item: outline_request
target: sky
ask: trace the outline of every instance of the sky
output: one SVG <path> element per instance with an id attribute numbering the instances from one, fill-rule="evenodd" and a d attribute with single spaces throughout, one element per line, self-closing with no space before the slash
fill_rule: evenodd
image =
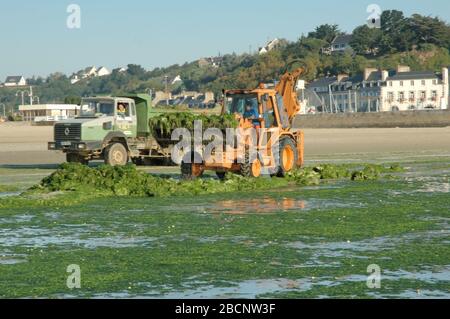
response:
<path id="1" fill-rule="evenodd" d="M 148 69 L 196 60 L 201 57 L 237 52 L 241 53 L 255 50 L 274 37 L 295 40 L 323 23 L 338 24 L 343 31 L 351 32 L 355 27 L 364 23 L 369 15 L 366 11 L 368 5 L 375 3 L 383 10 L 394 9 L 402 10 L 407 16 L 415 13 L 436 16 L 450 22 L 450 2 L 446 0 L 348 0 L 344 1 L 256 0 L 167 0 L 161 1 L 145 0 L 102 0 L 0 0 L 0 81 L 4 81 L 7 75 L 44 76 L 54 72 L 62 72 L 69 75 L 88 66 L 105 66 L 110 69 L 132 63 L 139 64 Z M 71 29 L 67 27 L 67 20 L 70 14 L 66 10 L 70 4 L 78 4 L 81 10 L 81 28 Z"/>

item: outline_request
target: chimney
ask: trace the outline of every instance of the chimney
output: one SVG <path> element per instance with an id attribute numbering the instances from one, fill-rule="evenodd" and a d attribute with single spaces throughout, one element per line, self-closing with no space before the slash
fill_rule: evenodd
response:
<path id="1" fill-rule="evenodd" d="M 397 68 L 397 73 L 409 72 L 411 71 L 409 66 L 403 65 L 398 65 Z"/>
<path id="2" fill-rule="evenodd" d="M 364 73 L 364 81 L 368 81 L 367 80 L 372 73 L 377 71 L 377 69 L 375 68 L 365 68 Z"/>
<path id="3" fill-rule="evenodd" d="M 383 82 L 386 81 L 389 76 L 389 72 L 386 70 L 381 70 L 381 79 Z"/>
<path id="4" fill-rule="evenodd" d="M 337 77 L 337 82 L 340 82 L 344 79 L 349 77 L 349 75 L 344 73 L 340 74 L 338 74 Z"/>
<path id="5" fill-rule="evenodd" d="M 449 83 L 449 69 L 444 67 L 442 70 L 442 80 L 444 85 L 448 85 Z"/>

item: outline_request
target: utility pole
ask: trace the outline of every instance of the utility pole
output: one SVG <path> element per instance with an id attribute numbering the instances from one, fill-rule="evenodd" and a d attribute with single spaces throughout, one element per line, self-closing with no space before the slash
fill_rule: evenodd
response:
<path id="1" fill-rule="evenodd" d="M 169 97 L 168 82 L 168 77 L 167 75 L 164 77 L 165 81 L 165 86 L 166 100 L 166 104 L 168 107 L 169 103 Z"/>
<path id="2" fill-rule="evenodd" d="M 29 93 L 30 105 L 33 105 L 33 90 L 32 86 L 30 86 Z"/>
<path id="3" fill-rule="evenodd" d="M 27 93 L 26 91 L 20 90 L 16 92 L 16 96 L 17 98 L 20 94 L 21 96 L 21 105 L 24 105 L 25 104 L 24 97 L 25 93 Z"/>

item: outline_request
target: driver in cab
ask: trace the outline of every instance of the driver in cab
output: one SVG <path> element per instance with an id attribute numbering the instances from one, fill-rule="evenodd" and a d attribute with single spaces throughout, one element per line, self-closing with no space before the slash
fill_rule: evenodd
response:
<path id="1" fill-rule="evenodd" d="M 245 111 L 243 115 L 244 119 L 251 120 L 254 127 L 256 128 L 260 128 L 261 126 L 261 124 L 259 120 L 259 116 L 257 108 L 251 100 L 247 100 L 245 106 Z"/>
<path id="2" fill-rule="evenodd" d="M 117 110 L 117 115 L 124 118 L 127 116 L 127 109 L 125 105 L 123 104 L 125 103 L 118 103 Z"/>

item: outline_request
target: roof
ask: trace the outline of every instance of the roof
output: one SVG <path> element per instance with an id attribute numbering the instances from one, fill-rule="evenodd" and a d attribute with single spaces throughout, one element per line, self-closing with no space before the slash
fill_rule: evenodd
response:
<path id="1" fill-rule="evenodd" d="M 309 87 L 327 87 L 337 82 L 337 77 L 322 77 L 324 78 L 320 78 L 312 82 L 307 85 Z"/>
<path id="2" fill-rule="evenodd" d="M 439 77 L 432 71 L 412 71 L 410 72 L 401 72 L 391 76 L 387 79 L 388 81 L 399 80 L 405 80 L 426 79 L 436 79 Z"/>
<path id="3" fill-rule="evenodd" d="M 32 105 L 19 105 L 19 111 L 28 111 L 47 110 L 76 110 L 80 109 L 80 105 L 70 104 L 34 104 Z"/>
<path id="4" fill-rule="evenodd" d="M 350 34 L 345 34 L 341 35 L 338 35 L 332 42 L 333 45 L 338 44 L 345 44 L 349 43 L 352 39 L 352 35 Z"/>
<path id="5" fill-rule="evenodd" d="M 24 76 L 8 76 L 6 79 L 5 83 L 16 83 L 20 82 L 23 77 Z"/>

